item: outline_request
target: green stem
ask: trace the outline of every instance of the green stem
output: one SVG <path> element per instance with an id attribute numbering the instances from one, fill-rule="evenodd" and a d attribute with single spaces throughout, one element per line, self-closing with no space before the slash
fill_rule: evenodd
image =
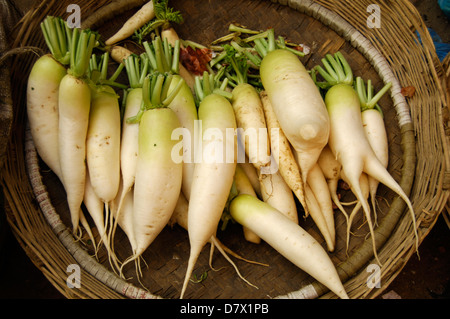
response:
<path id="1" fill-rule="evenodd" d="M 80 30 L 74 27 L 71 42 L 69 50 L 70 52 L 70 66 L 68 72 L 74 76 L 80 78 L 85 76 L 88 71 L 90 60 L 92 53 L 93 49 L 96 45 L 99 36 L 98 33 L 93 32 L 89 30 Z"/>
<path id="2" fill-rule="evenodd" d="M 157 71 L 161 73 L 166 73 L 179 74 L 180 43 L 179 39 L 176 41 L 174 46 L 170 45 L 167 39 L 161 40 L 161 37 L 157 36 L 152 42 L 151 44 L 146 41 L 143 44 L 146 53 L 149 59 L 152 69 Z"/>
<path id="3" fill-rule="evenodd" d="M 221 79 L 223 75 L 222 73 L 215 74 L 215 75 L 205 71 L 202 76 L 195 76 L 195 83 L 194 87 L 197 107 L 203 99 L 207 96 L 211 94 L 218 94 L 223 96 L 228 99 L 232 99 L 232 94 L 226 90 L 227 84 L 228 86 L 228 82 L 225 78 L 223 81 Z"/>
<path id="4" fill-rule="evenodd" d="M 315 66 L 312 70 L 312 76 L 314 76 L 315 81 L 318 86 L 325 89 L 340 83 L 344 83 L 349 85 L 353 85 L 353 74 L 350 66 L 344 57 L 341 52 L 336 52 L 334 55 L 328 54 L 322 60 L 323 67 L 319 65 Z M 321 75 L 325 82 L 318 82 L 315 78 L 315 73 L 316 71 Z"/>
<path id="5" fill-rule="evenodd" d="M 119 76 L 124 67 L 124 64 L 119 64 L 114 73 L 108 80 L 107 76 L 109 59 L 109 54 L 110 53 L 106 52 L 101 55 L 99 63 L 95 54 L 92 54 L 89 63 L 88 71 L 86 73 L 87 76 L 94 85 L 107 85 L 112 86 L 123 89 L 125 89 L 129 86 L 116 82 L 117 77 Z"/>
<path id="6" fill-rule="evenodd" d="M 232 23 L 229 26 L 228 30 L 231 32 L 236 32 L 248 34 L 259 34 L 262 32 L 260 31 L 252 30 L 247 28 L 241 27 L 238 26 Z"/>
<path id="7" fill-rule="evenodd" d="M 59 17 L 47 16 L 45 20 L 40 24 L 41 30 L 44 37 L 46 43 L 53 57 L 59 62 L 64 65 L 68 65 L 70 62 L 70 54 L 69 49 L 72 36 L 72 31 L 67 25 L 65 21 Z"/>
<path id="8" fill-rule="evenodd" d="M 373 86 L 370 80 L 367 81 L 367 90 L 361 77 L 357 77 L 354 86 L 359 98 L 362 112 L 366 110 L 375 108 L 383 114 L 381 108 L 377 103 L 386 92 L 391 88 L 392 84 L 393 83 L 389 82 L 383 86 L 384 87 L 373 96 Z"/>
<path id="9" fill-rule="evenodd" d="M 150 68 L 150 62 L 147 54 L 144 53 L 139 56 L 134 54 L 129 56 L 125 61 L 125 67 L 127 74 L 129 82 L 130 88 L 142 88 L 144 80 L 148 73 Z"/>
<path id="10" fill-rule="evenodd" d="M 144 110 L 147 110 L 157 108 L 163 108 L 168 106 L 178 94 L 185 80 L 181 79 L 171 91 L 170 88 L 173 78 L 173 74 L 155 72 L 145 77 L 142 88 L 143 88 L 143 100 Z M 139 118 L 139 113 L 136 117 Z"/>

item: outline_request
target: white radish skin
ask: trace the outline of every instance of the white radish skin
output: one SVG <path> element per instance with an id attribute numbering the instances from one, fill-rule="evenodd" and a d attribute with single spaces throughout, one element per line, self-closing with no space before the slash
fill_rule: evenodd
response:
<path id="1" fill-rule="evenodd" d="M 228 197 L 233 181 L 237 161 L 231 161 L 227 157 L 226 150 L 236 150 L 236 139 L 227 138 L 226 129 L 236 130 L 236 121 L 233 109 L 229 101 L 221 95 L 211 94 L 204 98 L 200 104 L 198 112 L 199 118 L 202 122 L 202 132 L 203 140 L 202 159 L 200 163 L 196 163 L 189 202 L 188 221 L 188 228 L 190 247 L 190 256 L 180 298 L 183 298 L 197 259 L 205 245 L 215 233 Z M 222 135 L 222 140 L 205 139 L 204 133 L 210 128 L 220 131 Z M 222 149 L 221 156 L 214 151 L 217 144 L 221 145 Z"/>
<path id="2" fill-rule="evenodd" d="M 50 55 L 44 55 L 35 62 L 30 73 L 27 85 L 27 113 L 34 144 L 39 155 L 46 165 L 61 179 L 58 145 L 59 119 L 58 108 L 58 99 L 60 82 L 66 74 L 66 69 Z"/>
<path id="3" fill-rule="evenodd" d="M 338 162 L 328 145 L 326 145 L 322 151 L 317 162 L 321 169 L 327 182 L 331 198 L 334 204 L 335 204 L 345 217 L 348 221 L 348 214 L 341 202 L 338 196 L 337 192 L 339 180 L 341 179 L 341 169 L 342 165 Z"/>
<path id="4" fill-rule="evenodd" d="M 318 242 L 307 232 L 300 226 L 266 203 L 250 195 L 239 195 L 230 203 L 230 211 L 233 217 L 237 222 L 250 228 L 266 242 L 275 249 L 282 255 L 301 269 L 329 288 L 333 292 L 341 298 L 349 299 L 347 295 L 333 263 L 326 252 Z"/>
<path id="5" fill-rule="evenodd" d="M 121 137 L 120 126 L 121 124 L 119 102 L 115 92 L 110 86 L 97 87 L 98 92 L 93 92 L 92 96 L 89 125 L 86 140 L 86 158 L 91 182 L 95 192 L 103 202 L 107 205 L 111 204 L 118 192 L 120 181 L 120 151 Z"/>
<path id="6" fill-rule="evenodd" d="M 254 190 L 252 185 L 245 172 L 239 164 L 236 167 L 235 175 L 234 177 L 234 181 L 238 194 L 246 194 L 257 197 L 256 193 Z M 255 244 L 260 244 L 261 240 L 258 236 L 249 229 L 247 227 L 243 227 L 244 238 L 248 241 Z M 258 181 L 258 185 L 260 185 L 259 183 Z"/>
<path id="7" fill-rule="evenodd" d="M 310 171 L 310 174 L 308 175 L 307 182 L 318 203 L 321 212 L 326 224 L 326 228 L 328 232 L 329 239 L 327 242 L 329 251 L 334 251 L 335 245 L 335 231 L 334 214 L 331 197 L 328 186 L 328 184 L 320 167 L 317 163 Z"/>
<path id="8" fill-rule="evenodd" d="M 256 169 L 253 164 L 249 162 L 247 157 L 246 156 L 245 161 L 241 162 L 238 162 L 238 164 L 245 173 L 250 182 L 251 183 L 254 190 L 258 197 L 261 198 L 262 194 L 261 193 L 261 186 L 259 180 L 258 173 Z"/>
<path id="9" fill-rule="evenodd" d="M 323 148 L 327 144 L 330 130 L 330 123 L 324 102 L 314 82 L 305 68 L 296 55 L 286 50 L 277 49 L 268 53 L 262 60 L 260 68 L 260 74 L 263 85 L 272 105 L 280 126 L 294 149 L 298 154 L 298 161 L 304 184 L 309 171 L 316 162 Z"/>
<path id="10" fill-rule="evenodd" d="M 117 206 L 116 218 L 120 219 L 122 202 L 128 192 L 130 191 L 134 184 L 135 180 L 137 160 L 139 147 L 138 148 L 139 123 L 128 123 L 127 119 L 136 115 L 141 107 L 142 99 L 142 88 L 134 88 L 128 92 L 125 104 L 125 108 L 122 126 L 120 157 L 120 166 L 122 185 L 118 193 L 119 194 L 119 199 Z"/>
<path id="11" fill-rule="evenodd" d="M 126 60 L 129 56 L 133 54 L 133 52 L 126 48 L 121 46 L 115 45 L 116 46 L 112 46 L 109 50 L 109 53 L 112 59 L 118 63 L 125 63 L 124 60 Z"/>
<path id="12" fill-rule="evenodd" d="M 86 137 L 88 129 L 91 95 L 89 86 L 82 80 L 68 74 L 61 80 L 59 92 L 59 100 L 58 104 L 59 110 L 59 157 L 63 184 L 66 192 L 72 223 L 74 234 L 78 229 L 80 205 L 83 201 L 86 175 Z"/>
<path id="13" fill-rule="evenodd" d="M 297 208 L 295 200 L 293 194 L 291 190 L 281 175 L 279 169 L 277 172 L 270 174 L 260 174 L 261 185 L 262 191 L 262 197 L 263 201 L 267 203 L 285 215 L 295 223 L 299 223 Z"/>
<path id="14" fill-rule="evenodd" d="M 134 188 L 133 211 L 133 228 L 136 245 L 133 258 L 139 257 L 148 247 L 167 224 L 173 212 L 181 191 L 182 173 L 182 164 L 172 160 L 171 152 L 176 143 L 171 138 L 172 131 L 181 126 L 176 115 L 171 109 L 165 108 L 147 110 L 141 118 L 139 132 L 139 150 Z"/>
<path id="15" fill-rule="evenodd" d="M 361 114 L 363 126 L 366 133 L 367 138 L 375 154 L 385 168 L 387 168 L 389 160 L 388 141 L 387 134 L 383 118 L 380 112 L 375 109 L 370 109 L 362 112 Z M 369 177 L 368 184 L 369 182 L 369 189 L 373 211 L 376 217 L 376 195 L 379 183 L 375 178 Z"/>
<path id="16" fill-rule="evenodd" d="M 292 152 L 291 146 L 280 126 L 268 97 L 265 91 L 260 92 L 261 101 L 263 106 L 267 128 L 269 131 L 270 138 L 271 152 L 281 174 L 287 184 L 288 185 L 304 208 L 306 217 L 309 214 L 305 198 L 303 181 L 298 164 Z M 272 136 L 277 131 L 277 135 Z M 274 137 L 278 136 L 278 140 Z"/>
<path id="17" fill-rule="evenodd" d="M 238 85 L 233 89 L 231 102 L 235 113 L 236 119 L 237 127 L 243 131 L 239 136 L 240 142 L 244 147 L 245 152 L 248 157 L 250 162 L 254 165 L 257 170 L 260 170 L 262 166 L 268 166 L 270 159 L 270 147 L 269 136 L 267 133 L 267 127 L 262 104 L 259 94 L 253 86 L 247 83 L 243 83 Z M 267 134 L 260 134 L 263 132 Z"/>
<path id="18" fill-rule="evenodd" d="M 359 183 L 360 177 L 363 172 L 378 180 L 399 195 L 406 203 L 413 219 L 415 233 L 417 231 L 415 225 L 415 214 L 409 199 L 402 189 L 376 157 L 366 137 L 362 123 L 359 98 L 354 90 L 351 86 L 343 84 L 339 84 L 332 87 L 327 93 L 325 97 L 325 101 L 331 120 L 331 129 L 329 145 L 333 153 L 342 165 L 342 171 L 345 176 L 344 181 L 350 186 L 352 191 L 361 203 L 363 209 L 367 219 L 369 227 L 373 235 L 373 227 L 370 215 L 370 207 L 362 191 Z M 378 258 L 376 252 L 376 245 L 374 237 L 372 236 L 375 257 Z"/>
<path id="19" fill-rule="evenodd" d="M 311 188 L 307 183 L 305 186 L 305 196 L 306 202 L 309 208 L 310 215 L 326 242 L 327 248 L 330 252 L 334 250 L 334 244 L 328 229 L 327 223 L 322 213 L 321 208 Z"/>
<path id="20" fill-rule="evenodd" d="M 186 128 L 190 135 L 183 139 L 183 179 L 182 190 L 186 197 L 190 198 L 191 188 L 195 163 L 194 158 L 194 148 L 195 124 L 198 119 L 197 109 L 195 103 L 194 97 L 191 90 L 185 81 L 184 81 L 175 99 L 167 106 L 175 112 L 180 122 L 182 128 Z M 175 88 L 179 82 L 183 80 L 180 75 L 174 75 L 169 90 L 170 95 L 170 90 Z"/>
<path id="21" fill-rule="evenodd" d="M 125 39 L 134 34 L 134 32 L 140 28 L 146 23 L 155 17 L 154 7 L 153 5 L 153 1 L 150 0 L 145 4 L 131 17 L 127 20 L 124 24 L 115 34 L 105 41 L 105 44 L 109 46 L 114 44 Z"/>

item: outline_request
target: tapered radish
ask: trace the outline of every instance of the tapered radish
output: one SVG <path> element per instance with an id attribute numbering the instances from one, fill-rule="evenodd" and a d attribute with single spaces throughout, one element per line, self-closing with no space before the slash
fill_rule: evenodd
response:
<path id="1" fill-rule="evenodd" d="M 313 237 L 300 226 L 266 203 L 252 196 L 243 194 L 236 197 L 230 204 L 230 213 L 237 222 L 250 228 L 259 236 L 282 255 L 290 261 L 327 287 L 337 295 L 342 298 L 348 298 L 334 265 L 324 249 Z"/>
<path id="2" fill-rule="evenodd" d="M 283 49 L 278 49 L 272 44 L 260 65 L 260 75 L 262 83 L 272 105 L 277 118 L 284 133 L 298 155 L 298 161 L 302 175 L 303 182 L 305 183 L 309 171 L 316 162 L 323 148 L 327 144 L 330 130 L 330 121 L 321 95 L 313 80 L 297 56 L 290 51 Z M 269 38 L 269 43 L 274 41 Z"/>
<path id="3" fill-rule="evenodd" d="M 332 150 L 342 165 L 342 169 L 345 175 L 345 180 L 350 186 L 352 191 L 361 203 L 367 219 L 369 227 L 373 229 L 370 213 L 370 209 L 360 187 L 359 181 L 361 173 L 365 172 L 370 176 L 374 177 L 395 192 L 407 203 L 415 224 L 415 217 L 413 209 L 409 199 L 401 188 L 376 157 L 365 136 L 360 114 L 358 97 L 352 87 L 344 84 L 340 84 L 332 87 L 328 92 L 325 99 L 332 121 L 332 132 L 329 143 Z M 352 143 L 348 143 L 350 135 Z M 343 119 L 347 119 L 344 124 Z M 418 230 L 414 227 L 415 232 Z M 373 244 L 375 250 L 375 242 Z"/>
<path id="4" fill-rule="evenodd" d="M 327 182 L 331 198 L 334 204 L 335 204 L 345 217 L 348 221 L 348 214 L 340 200 L 337 192 L 340 179 L 341 179 L 341 169 L 342 165 L 338 162 L 336 158 L 327 144 L 322 151 L 320 155 L 318 160 L 318 164 L 322 171 Z"/>
<path id="5" fill-rule="evenodd" d="M 311 190 L 311 191 L 315 198 L 320 209 L 320 212 L 323 218 L 319 218 L 315 213 L 311 212 L 311 216 L 326 240 L 329 251 L 334 251 L 335 245 L 335 231 L 334 214 L 331 197 L 328 185 L 320 166 L 316 163 L 311 169 L 307 179 L 307 183 Z M 324 225 L 320 224 L 324 222 Z"/>
<path id="6" fill-rule="evenodd" d="M 109 86 L 102 85 L 97 87 L 92 96 L 88 130 L 86 138 L 86 161 L 89 174 L 90 183 L 95 193 L 103 203 L 105 210 L 105 219 L 108 224 L 113 220 L 110 210 L 113 201 L 116 197 L 118 193 L 120 181 L 120 149 L 121 145 L 120 116 L 120 110 L 117 96 L 114 90 Z M 108 247 L 109 257 L 113 258 L 109 247 L 110 243 L 109 240 L 103 240 Z"/>
<path id="7" fill-rule="evenodd" d="M 58 107 L 59 86 L 62 79 L 66 74 L 66 66 L 69 61 L 68 57 L 69 51 L 70 33 L 66 33 L 64 21 L 59 18 L 48 16 L 41 24 L 41 29 L 51 54 L 42 55 L 34 64 L 28 77 L 27 88 L 27 114 L 31 132 L 36 149 L 43 162 L 61 179 L 58 145 L 59 120 Z M 56 36 L 60 33 L 60 37 Z"/>
<path id="8" fill-rule="evenodd" d="M 59 118 L 58 109 L 58 93 L 61 80 L 66 75 L 66 71 L 65 67 L 48 54 L 40 58 L 34 63 L 28 79 L 27 96 L 27 114 L 31 132 L 36 149 L 43 162 L 61 179 L 58 145 Z"/>
<path id="9" fill-rule="evenodd" d="M 148 74 L 150 70 L 149 62 L 145 55 L 138 56 L 132 55 L 125 59 L 124 63 L 129 82 L 129 88 L 126 94 L 121 130 L 120 164 L 121 184 L 115 204 L 114 223 L 110 229 L 108 237 L 112 238 L 110 243 L 114 243 L 114 238 L 117 222 L 124 220 L 121 215 L 123 202 L 133 186 L 135 181 L 136 169 L 138 153 L 138 146 L 139 124 L 138 120 L 144 110 L 142 86 L 145 78 Z M 131 226 L 127 226 L 130 230 L 126 231 L 131 243 L 133 241 L 131 234 Z M 124 227 L 122 222 L 122 228 Z"/>
<path id="10" fill-rule="evenodd" d="M 244 148 L 246 154 L 257 170 L 264 170 L 266 166 L 270 166 L 271 155 L 269 137 L 261 99 L 255 87 L 248 83 L 247 74 L 249 66 L 245 55 L 239 54 L 231 45 L 224 45 L 227 54 L 223 61 L 224 65 L 229 65 L 226 72 L 228 81 L 233 88 L 231 102 L 235 113 L 238 130 L 238 138 L 240 143 Z M 263 172 L 264 174 L 270 172 Z"/>
<path id="11" fill-rule="evenodd" d="M 115 34 L 105 41 L 105 44 L 109 46 L 114 44 L 127 38 L 134 34 L 136 31 L 149 21 L 155 17 L 154 5 L 152 0 L 150 0 L 139 9 L 131 18 L 127 20 L 124 24 Z"/>
<path id="12" fill-rule="evenodd" d="M 361 114 L 363 126 L 370 144 L 375 154 L 382 164 L 387 168 L 389 160 L 388 139 L 384 121 L 382 111 L 377 104 L 378 97 L 391 87 L 391 83 L 386 84 L 374 97 L 373 87 L 370 80 L 367 81 L 367 90 L 366 92 L 364 83 L 361 77 L 356 77 L 355 89 L 357 90 L 361 105 Z M 379 182 L 370 176 L 368 180 L 372 206 L 376 221 L 376 194 Z"/>
<path id="13" fill-rule="evenodd" d="M 353 77 L 349 65 L 341 53 L 337 52 L 334 57 L 330 55 L 326 59 L 332 63 L 334 68 L 344 74 L 350 79 L 348 84 L 344 82 L 336 84 L 329 88 L 325 96 L 325 102 L 329 115 L 331 123 L 331 129 L 329 143 L 330 148 L 342 166 L 343 179 L 350 187 L 355 196 L 361 203 L 372 237 L 372 241 L 375 257 L 379 262 L 376 250 L 376 243 L 373 234 L 373 226 L 370 212 L 370 208 L 361 188 L 360 181 L 360 177 L 363 172 L 378 180 L 400 196 L 406 203 L 413 220 L 414 230 L 416 237 L 416 244 L 418 247 L 418 240 L 414 210 L 408 197 L 403 190 L 375 155 L 368 141 L 363 127 L 360 110 L 361 104 L 357 93 L 351 85 Z M 321 74 L 325 74 L 322 69 Z M 376 97 L 379 99 L 381 94 Z"/>
<path id="14" fill-rule="evenodd" d="M 62 176 L 62 181 L 65 189 L 72 222 L 73 232 L 76 233 L 78 229 L 80 207 L 83 200 L 86 171 L 86 137 L 88 128 L 91 97 L 91 89 L 87 83 L 83 78 L 88 69 L 90 57 L 99 35 L 86 30 L 73 29 L 72 41 L 70 48 L 70 67 L 68 72 L 61 81 L 59 89 L 59 98 L 58 102 L 59 116 L 59 158 Z"/>
<path id="15" fill-rule="evenodd" d="M 174 210 L 181 191 L 182 175 L 182 163 L 175 161 L 172 157 L 172 149 L 176 146 L 176 141 L 172 139 L 172 132 L 180 127 L 180 123 L 174 111 L 166 107 L 177 93 L 177 89 L 173 91 L 173 95 L 167 96 L 165 87 L 170 85 L 170 76 L 157 73 L 146 77 L 143 86 L 143 98 L 146 108 L 139 120 L 138 155 L 136 166 L 136 173 L 133 196 L 133 229 L 135 241 L 134 254 L 121 265 L 121 273 L 124 266 L 131 261 L 138 259 L 151 244 L 167 224 Z"/>
<path id="16" fill-rule="evenodd" d="M 195 165 L 193 181 L 189 200 L 188 223 L 188 228 L 190 247 L 190 255 L 180 298 L 183 298 L 196 262 L 204 246 L 215 233 L 228 197 L 233 181 L 236 165 L 234 153 L 231 157 L 226 154 L 235 150 L 236 143 L 234 133 L 232 138 L 227 137 L 227 129 L 236 131 L 236 121 L 233 109 L 229 101 L 221 95 L 208 92 L 199 105 L 198 114 L 202 124 L 202 142 L 201 161 Z"/>
<path id="17" fill-rule="evenodd" d="M 260 94 L 268 130 L 269 131 L 271 152 L 278 166 L 279 171 L 286 183 L 295 195 L 305 210 L 306 217 L 309 213 L 305 198 L 303 181 L 299 166 L 293 153 L 290 144 L 281 128 L 270 101 L 265 91 L 261 91 Z"/>
<path id="18" fill-rule="evenodd" d="M 153 70 L 174 74 L 169 89 L 169 93 L 180 84 L 179 92 L 168 106 L 176 113 L 183 129 L 183 137 L 181 145 L 183 149 L 183 184 L 182 189 L 186 197 L 189 198 L 194 166 L 194 136 L 195 124 L 198 117 L 195 99 L 190 88 L 179 73 L 179 60 L 180 42 L 177 38 L 173 44 L 169 43 L 167 39 L 163 39 L 158 36 L 150 43 L 146 41 L 143 44 Z"/>

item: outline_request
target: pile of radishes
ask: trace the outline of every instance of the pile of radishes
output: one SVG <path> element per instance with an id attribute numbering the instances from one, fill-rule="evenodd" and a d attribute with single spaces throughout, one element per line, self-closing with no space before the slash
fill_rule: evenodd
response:
<path id="1" fill-rule="evenodd" d="M 253 243 L 263 240 L 292 262 L 342 298 L 348 297 L 335 268 L 325 249 L 299 225 L 298 204 L 312 217 L 323 237 L 330 252 L 335 248 L 334 204 L 342 210 L 350 226 L 355 213 L 362 207 L 372 233 L 372 217 L 367 197 L 372 196 L 372 210 L 376 210 L 374 198 L 379 181 L 404 198 L 414 218 L 410 201 L 386 169 L 388 148 L 383 119 L 379 110 L 373 109 L 389 85 L 375 95 L 369 81 L 367 91 L 361 78 L 354 83 L 352 73 L 341 53 L 323 59 L 324 68 L 305 69 L 299 58 L 303 53 L 280 37 L 276 39 L 273 30 L 258 32 L 230 25 L 230 35 L 215 42 L 213 49 L 196 45 L 193 51 L 207 52 L 209 57 L 201 74 L 192 74 L 192 65 L 181 64 L 180 52 L 195 44 L 177 38 L 172 28 L 170 37 L 166 37 L 167 30 L 159 32 L 143 44 L 143 52 L 121 57 L 112 76 L 108 77 L 110 46 L 102 47 L 108 51 L 99 55 L 95 52 L 102 44 L 99 34 L 89 30 L 70 29 L 62 19 L 48 16 L 42 24 L 42 29 L 51 53 L 38 59 L 33 67 L 28 79 L 27 108 L 30 128 L 38 154 L 64 185 L 75 237 L 80 237 L 79 222 L 92 235 L 85 213 L 90 215 L 108 252 L 112 268 L 121 275 L 125 265 L 134 260 L 139 277 L 141 256 L 167 225 L 177 223 L 188 231 L 191 250 L 180 298 L 184 296 L 198 257 L 208 241 L 226 256 L 224 245 L 215 236 L 222 218 L 232 219 L 242 225 L 244 238 Z M 133 253 L 126 261 L 118 260 L 114 251 L 114 237 L 117 225 L 127 234 Z M 352 213 L 348 215 L 337 195 L 338 180 L 346 181 L 357 200 Z M 137 18 L 128 23 L 135 32 L 155 16 L 149 12 L 142 21 Z M 112 46 L 134 33 L 128 32 L 105 42 Z M 127 84 L 116 81 L 121 72 L 126 72 Z M 317 73 L 321 75 L 325 82 L 318 82 Z"/>

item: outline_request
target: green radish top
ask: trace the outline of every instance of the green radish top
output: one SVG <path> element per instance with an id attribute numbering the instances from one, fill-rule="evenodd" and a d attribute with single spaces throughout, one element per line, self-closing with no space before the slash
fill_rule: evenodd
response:
<path id="1" fill-rule="evenodd" d="M 70 61 L 70 50 L 72 36 L 72 32 L 65 21 L 59 17 L 47 16 L 44 20 L 40 25 L 42 33 L 44 37 L 46 43 L 54 59 L 60 63 L 65 66 L 69 65 Z"/>
<path id="2" fill-rule="evenodd" d="M 70 54 L 70 65 L 67 73 L 79 78 L 84 78 L 89 69 L 89 65 L 93 49 L 98 45 L 99 34 L 90 30 L 81 30 L 77 28 L 73 28 L 71 34 L 71 39 L 69 48 Z"/>
<path id="3" fill-rule="evenodd" d="M 143 102 L 141 108 L 135 116 L 127 119 L 128 123 L 139 123 L 143 114 L 148 110 L 160 108 L 167 108 L 168 106 L 178 94 L 185 80 L 180 79 L 175 87 L 170 86 L 175 75 L 166 73 L 153 72 L 145 77 L 142 86 L 142 96 Z"/>
<path id="4" fill-rule="evenodd" d="M 157 36 L 150 44 L 147 40 L 143 44 L 146 54 L 146 58 L 148 58 L 152 70 L 157 71 L 161 73 L 166 73 L 179 74 L 180 40 L 175 41 L 175 45 L 173 46 L 169 44 L 167 39 L 161 40 L 161 36 Z"/>
<path id="5" fill-rule="evenodd" d="M 377 103 L 386 92 L 391 88 L 392 84 L 391 82 L 386 83 L 378 93 L 374 95 L 374 89 L 369 78 L 367 82 L 367 90 L 364 84 L 364 81 L 360 76 L 355 79 L 351 68 L 349 64 L 341 52 L 337 51 L 334 55 L 328 54 L 322 60 L 323 67 L 319 65 L 315 66 L 311 71 L 311 76 L 318 87 L 322 89 L 327 90 L 337 85 L 341 88 L 343 84 L 353 87 L 357 94 L 361 107 L 361 111 L 368 109 L 376 108 L 382 115 L 382 111 Z M 316 73 L 319 73 L 325 81 L 318 81 Z"/>
<path id="6" fill-rule="evenodd" d="M 385 93 L 391 88 L 392 84 L 393 83 L 389 82 L 380 90 L 374 95 L 374 89 L 370 79 L 367 82 L 367 91 L 364 84 L 364 80 L 360 77 L 357 77 L 354 86 L 356 91 L 357 91 L 361 106 L 361 112 L 371 109 L 376 109 L 383 115 L 382 109 L 378 104 L 378 102 Z"/>
<path id="7" fill-rule="evenodd" d="M 116 82 L 116 80 L 120 74 L 124 67 L 124 64 L 119 64 L 114 73 L 108 78 L 107 74 L 108 72 L 109 54 L 110 53 L 106 52 L 98 58 L 96 54 L 92 54 L 89 62 L 89 66 L 86 72 L 86 76 L 90 79 L 93 89 L 96 85 L 98 89 L 101 89 L 102 87 L 109 86 L 125 89 L 129 86 Z"/>

